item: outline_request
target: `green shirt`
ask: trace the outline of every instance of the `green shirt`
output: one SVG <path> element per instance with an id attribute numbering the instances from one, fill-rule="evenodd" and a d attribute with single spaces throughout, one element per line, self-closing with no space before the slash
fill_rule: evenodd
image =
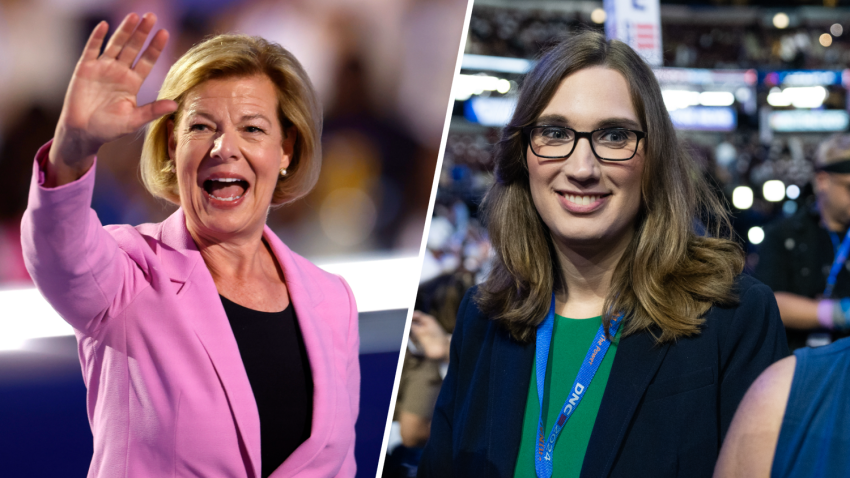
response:
<path id="1" fill-rule="evenodd" d="M 546 373 L 543 403 L 545 432 L 547 438 L 571 389 L 586 354 L 601 323 L 601 316 L 590 319 L 569 319 L 556 314 Z M 620 329 L 617 334 L 579 405 L 565 425 L 554 448 L 553 477 L 579 477 L 584 457 L 617 349 Z M 514 474 L 516 478 L 535 478 L 535 460 L 539 406 L 535 368 L 531 367 L 531 376 L 523 422 L 521 441 Z M 550 378 L 555 375 L 555 382 Z"/>

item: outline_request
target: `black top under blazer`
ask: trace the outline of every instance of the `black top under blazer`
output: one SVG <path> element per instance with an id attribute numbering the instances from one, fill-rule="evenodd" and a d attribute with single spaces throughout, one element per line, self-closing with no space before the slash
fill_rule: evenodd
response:
<path id="1" fill-rule="evenodd" d="M 767 286 L 744 274 L 735 280 L 740 304 L 732 307 L 711 307 L 701 334 L 658 346 L 652 334 L 644 331 L 621 338 L 583 463 L 580 477 L 711 477 L 721 445 L 737 407 L 750 385 L 766 367 L 789 354 L 775 298 Z M 484 316 L 471 298 L 476 293 L 474 288 L 467 293 L 461 305 L 451 344 L 450 365 L 436 405 L 429 438 L 419 468 L 418 477 L 513 477 L 518 453 L 525 408 L 535 355 L 535 343 L 522 344 L 512 339 L 502 326 Z"/>

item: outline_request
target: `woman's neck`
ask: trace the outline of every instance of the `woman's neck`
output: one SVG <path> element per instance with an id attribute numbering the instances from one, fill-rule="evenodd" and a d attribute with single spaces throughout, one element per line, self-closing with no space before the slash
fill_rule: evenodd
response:
<path id="1" fill-rule="evenodd" d="M 271 253 L 262 236 L 262 232 L 249 236 L 239 236 L 224 240 L 190 230 L 189 230 L 217 286 L 222 281 L 234 281 L 247 282 L 267 274 L 269 268 L 267 263 Z"/>
<path id="2" fill-rule="evenodd" d="M 556 296 L 556 313 L 563 316 L 578 319 L 596 317 L 603 314 L 604 303 L 609 292 L 614 272 L 631 240 L 633 234 L 629 234 L 615 242 L 583 248 L 572 247 L 555 242 L 555 248 L 566 290 Z"/>
<path id="3" fill-rule="evenodd" d="M 192 234 L 219 293 L 230 300 L 250 309 L 266 312 L 278 312 L 283 310 L 289 305 L 289 296 L 282 268 L 278 263 L 270 246 L 263 238 L 261 231 L 254 239 L 242 240 L 235 238 L 225 241 L 216 241 Z"/>

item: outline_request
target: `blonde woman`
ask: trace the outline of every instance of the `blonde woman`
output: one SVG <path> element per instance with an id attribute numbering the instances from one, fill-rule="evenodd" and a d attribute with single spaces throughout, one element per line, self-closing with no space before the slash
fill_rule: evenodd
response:
<path id="1" fill-rule="evenodd" d="M 721 443 L 738 404 L 751 382 L 771 363 L 789 354 L 774 298 L 767 287 L 741 274 L 744 259 L 739 245 L 719 235 L 728 222 L 725 210 L 711 195 L 684 149 L 680 147 L 653 72 L 629 46 L 592 31 L 573 35 L 544 54 L 524 80 L 517 107 L 496 148 L 496 179 L 483 205 L 496 257 L 491 276 L 463 300 L 452 339 L 449 370 L 439 396 L 418 475 L 425 477 L 617 477 L 621 476 L 686 477 L 711 476 Z"/>
<path id="2" fill-rule="evenodd" d="M 309 80 L 297 60 L 278 45 L 247 36 L 221 35 L 193 47 L 170 69 L 156 102 L 138 107 L 135 96 L 167 41 L 167 31 L 158 31 L 142 54 L 138 55 L 156 20 L 153 14 L 127 16 L 100 53 L 109 26 L 104 22 L 95 27 L 71 80 L 54 140 L 37 153 L 22 234 L 27 266 L 38 287 L 64 319 L 75 328 L 88 396 L 88 413 L 95 443 L 89 477 L 137 476 L 322 477 L 355 475 L 354 426 L 358 413 L 359 385 L 357 312 L 351 290 L 341 278 L 326 273 L 288 249 L 264 224 L 270 206 L 299 199 L 314 186 L 320 167 L 321 110 Z M 143 180 L 152 194 L 180 205 L 180 209 L 161 224 L 102 227 L 90 205 L 95 172 L 95 154 L 100 146 L 149 124 L 142 156 Z"/>

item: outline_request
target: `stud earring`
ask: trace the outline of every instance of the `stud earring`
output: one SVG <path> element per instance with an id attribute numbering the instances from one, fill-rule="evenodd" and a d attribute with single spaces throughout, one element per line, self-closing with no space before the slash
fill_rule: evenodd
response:
<path id="1" fill-rule="evenodd" d="M 285 177 L 287 173 L 287 172 L 286 168 L 281 168 L 280 171 L 280 175 L 281 177 Z"/>

